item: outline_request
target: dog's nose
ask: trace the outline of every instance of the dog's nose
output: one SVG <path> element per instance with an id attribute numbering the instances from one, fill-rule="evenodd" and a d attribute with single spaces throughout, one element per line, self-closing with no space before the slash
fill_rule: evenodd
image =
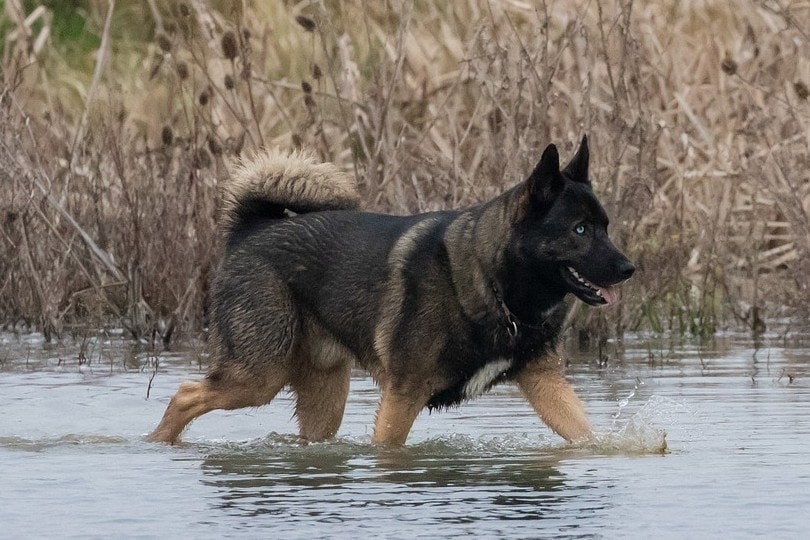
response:
<path id="1" fill-rule="evenodd" d="M 618 272 L 623 280 L 629 279 L 633 275 L 635 271 L 635 267 L 630 261 L 625 259 L 625 260 L 618 264 Z"/>

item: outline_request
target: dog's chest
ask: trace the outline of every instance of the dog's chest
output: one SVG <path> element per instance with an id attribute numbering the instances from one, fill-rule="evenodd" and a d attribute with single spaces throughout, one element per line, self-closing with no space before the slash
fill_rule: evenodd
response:
<path id="1" fill-rule="evenodd" d="M 512 367 L 512 360 L 501 358 L 485 364 L 476 371 L 464 384 L 462 391 L 463 397 L 469 399 L 474 398 L 483 394 L 501 377 Z"/>

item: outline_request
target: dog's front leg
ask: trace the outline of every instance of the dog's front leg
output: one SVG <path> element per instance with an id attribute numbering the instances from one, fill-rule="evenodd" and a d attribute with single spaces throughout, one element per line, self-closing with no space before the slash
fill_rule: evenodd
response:
<path id="1" fill-rule="evenodd" d="M 555 356 L 531 362 L 518 374 L 517 379 L 518 386 L 544 423 L 569 442 L 589 438 L 592 433 L 584 406 L 568 382 L 564 379 L 562 360 Z"/>
<path id="2" fill-rule="evenodd" d="M 428 397 L 420 394 L 413 394 L 405 391 L 394 389 L 391 384 L 383 386 L 380 404 L 376 417 L 373 439 L 373 443 L 384 446 L 399 446 L 404 444 L 415 420 L 419 413 L 426 405 Z"/>

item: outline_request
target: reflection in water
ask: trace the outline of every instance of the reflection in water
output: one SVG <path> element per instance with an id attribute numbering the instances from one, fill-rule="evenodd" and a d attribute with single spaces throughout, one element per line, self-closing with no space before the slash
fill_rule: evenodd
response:
<path id="1" fill-rule="evenodd" d="M 220 500 L 216 505 L 230 515 L 243 517 L 269 514 L 292 528 L 297 521 L 316 519 L 327 522 L 361 521 L 382 511 L 388 521 L 396 514 L 399 520 L 451 525 L 482 521 L 559 519 L 586 506 L 590 512 L 605 511 L 609 497 L 605 491 L 591 498 L 582 496 L 594 485 L 567 481 L 556 465 L 561 459 L 576 458 L 575 450 L 539 450 L 529 441 L 479 441 L 464 437 L 438 438 L 397 450 L 378 450 L 368 444 L 345 439 L 322 444 L 298 445 L 293 439 L 272 435 L 266 439 L 239 447 L 211 448 L 203 461 L 204 483 L 218 489 Z"/>

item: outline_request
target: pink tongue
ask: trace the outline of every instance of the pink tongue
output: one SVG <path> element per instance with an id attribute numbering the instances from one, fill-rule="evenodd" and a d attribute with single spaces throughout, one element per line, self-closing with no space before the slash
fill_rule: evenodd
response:
<path id="1" fill-rule="evenodd" d="M 619 287 L 615 286 L 609 286 L 611 287 L 600 288 L 601 294 L 607 305 L 611 305 L 618 301 L 620 294 Z"/>

